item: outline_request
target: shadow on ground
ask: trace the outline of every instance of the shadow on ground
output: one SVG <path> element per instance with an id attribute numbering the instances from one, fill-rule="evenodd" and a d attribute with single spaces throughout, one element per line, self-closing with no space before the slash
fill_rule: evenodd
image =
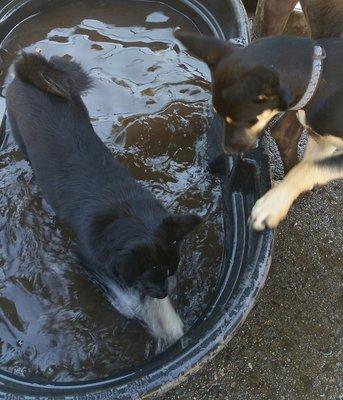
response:
<path id="1" fill-rule="evenodd" d="M 342 322 L 343 312 L 343 236 L 342 232 L 343 220 L 342 208 L 343 200 L 343 182 L 335 182 L 328 186 L 304 195 L 299 199 L 286 220 L 281 224 L 277 234 L 273 262 L 267 283 L 257 304 L 240 331 L 221 353 L 199 372 L 188 379 L 185 383 L 158 399 L 169 400 L 179 399 L 212 400 L 275 400 L 287 399 L 296 400 L 337 400 L 343 398 L 343 327 Z"/>

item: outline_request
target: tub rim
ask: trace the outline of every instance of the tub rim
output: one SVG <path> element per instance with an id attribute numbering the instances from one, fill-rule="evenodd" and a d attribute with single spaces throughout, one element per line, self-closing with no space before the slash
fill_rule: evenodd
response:
<path id="1" fill-rule="evenodd" d="M 273 231 L 265 231 L 257 234 L 257 246 L 253 261 L 246 268 L 242 273 L 241 279 L 249 279 L 252 283 L 250 287 L 236 287 L 234 296 L 225 303 L 225 298 L 218 300 L 212 311 L 217 307 L 222 307 L 220 316 L 211 320 L 211 315 L 207 314 L 208 323 L 212 324 L 210 329 L 204 331 L 202 336 L 192 343 L 183 343 L 183 339 L 166 352 L 131 371 L 123 371 L 113 376 L 92 381 L 74 382 L 49 382 L 20 377 L 4 371 L 0 371 L 0 394 L 9 395 L 13 398 L 51 397 L 78 398 L 99 398 L 132 399 L 140 397 L 145 398 L 156 392 L 161 394 L 177 385 L 188 376 L 198 370 L 211 359 L 230 341 L 247 317 L 254 305 L 267 277 L 271 261 L 273 242 Z M 229 33 L 222 30 L 219 24 L 203 3 L 227 3 L 234 14 L 234 19 L 237 23 L 237 35 L 245 45 L 250 41 L 249 25 L 248 18 L 241 0 L 178 0 L 199 14 L 216 36 L 227 39 L 232 38 Z M 269 172 L 266 158 L 260 143 L 260 147 L 244 158 L 253 167 L 257 196 L 269 188 L 270 182 Z M 22 8 L 29 7 L 33 0 L 1 0 L 0 5 L 0 25 L 15 13 Z M 238 206 L 240 200 L 232 197 L 233 211 L 237 223 L 239 211 L 244 213 L 244 205 Z M 245 222 L 242 232 L 248 229 Z M 176 358 L 174 353 L 179 349 Z"/>

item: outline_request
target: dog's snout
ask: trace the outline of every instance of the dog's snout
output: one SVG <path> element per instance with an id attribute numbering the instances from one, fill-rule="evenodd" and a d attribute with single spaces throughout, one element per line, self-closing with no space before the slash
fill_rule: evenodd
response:
<path id="1" fill-rule="evenodd" d="M 240 127 L 236 127 L 232 124 L 226 127 L 224 133 L 224 144 L 223 142 L 225 152 L 231 154 L 229 153 L 234 153 L 243 152 L 248 150 L 252 147 L 253 143 L 246 129 Z"/>
<path id="2" fill-rule="evenodd" d="M 228 152 L 232 152 L 235 153 L 244 151 L 250 148 L 250 144 L 246 142 L 246 141 L 236 137 L 232 137 L 232 138 L 225 139 L 224 143 L 224 147 Z"/>
<path id="3" fill-rule="evenodd" d="M 226 137 L 225 143 L 225 147 L 230 149 L 234 151 L 241 151 L 242 144 L 242 140 L 241 140 L 236 137 L 228 138 Z"/>
<path id="4" fill-rule="evenodd" d="M 151 297 L 159 299 L 163 299 L 168 296 L 168 279 L 163 279 L 165 280 L 158 280 L 160 281 L 152 280 L 142 282 L 146 293 L 148 295 Z"/>
<path id="5" fill-rule="evenodd" d="M 150 288 L 147 290 L 146 291 L 149 296 L 155 298 L 159 299 L 163 299 L 167 297 L 168 295 L 168 290 L 165 290 L 165 288 L 158 288 L 154 287 L 156 288 Z"/>

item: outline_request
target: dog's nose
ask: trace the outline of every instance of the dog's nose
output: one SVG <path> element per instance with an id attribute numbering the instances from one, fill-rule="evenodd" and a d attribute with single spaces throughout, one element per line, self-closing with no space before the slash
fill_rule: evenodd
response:
<path id="1" fill-rule="evenodd" d="M 245 150 L 242 150 L 242 145 L 239 141 L 229 140 L 230 141 L 225 141 L 224 145 L 224 149 L 226 154 L 236 154 Z"/>
<path id="2" fill-rule="evenodd" d="M 168 296 L 168 292 L 166 290 L 162 289 L 155 289 L 147 291 L 147 294 L 151 297 L 159 299 L 163 299 L 167 297 Z"/>
<path id="3" fill-rule="evenodd" d="M 251 143 L 245 136 L 246 135 L 242 132 L 241 134 L 233 135 L 227 136 L 229 135 L 225 135 L 224 146 L 224 151 L 228 154 L 235 154 L 240 152 L 244 152 L 250 149 L 252 144 Z"/>
<path id="4" fill-rule="evenodd" d="M 151 297 L 159 299 L 163 299 L 167 297 L 168 295 L 168 286 L 167 281 L 165 284 L 161 286 L 159 285 L 155 285 L 151 287 L 146 287 L 146 293 Z"/>

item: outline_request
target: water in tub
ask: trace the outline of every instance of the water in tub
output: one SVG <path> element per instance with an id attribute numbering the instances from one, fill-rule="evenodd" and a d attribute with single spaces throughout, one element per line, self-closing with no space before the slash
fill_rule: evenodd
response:
<path id="1" fill-rule="evenodd" d="M 213 294 L 221 258 L 223 236 L 220 182 L 207 171 L 205 134 L 210 107 L 210 75 L 205 65 L 187 54 L 173 38 L 173 30 L 177 27 L 195 30 L 192 22 L 183 15 L 159 2 L 105 1 L 82 1 L 69 4 L 32 17 L 16 27 L 1 44 L 8 50 L 2 78 L 3 94 L 11 77 L 10 65 L 18 50 L 39 51 L 46 56 L 58 55 L 79 61 L 97 82 L 94 89 L 83 97 L 96 132 L 119 160 L 127 165 L 135 177 L 147 187 L 173 212 L 195 211 L 204 217 L 204 223 L 185 243 L 173 302 L 188 330 L 202 313 Z M 125 318 L 112 307 L 97 288 L 87 280 L 73 257 L 73 237 L 59 222 L 42 197 L 29 164 L 23 157 L 8 133 L 0 155 L 0 367 L 21 376 L 43 378 L 56 381 L 84 380 L 103 377 L 119 370 L 136 366 L 154 355 L 155 343 L 138 322 Z"/>

